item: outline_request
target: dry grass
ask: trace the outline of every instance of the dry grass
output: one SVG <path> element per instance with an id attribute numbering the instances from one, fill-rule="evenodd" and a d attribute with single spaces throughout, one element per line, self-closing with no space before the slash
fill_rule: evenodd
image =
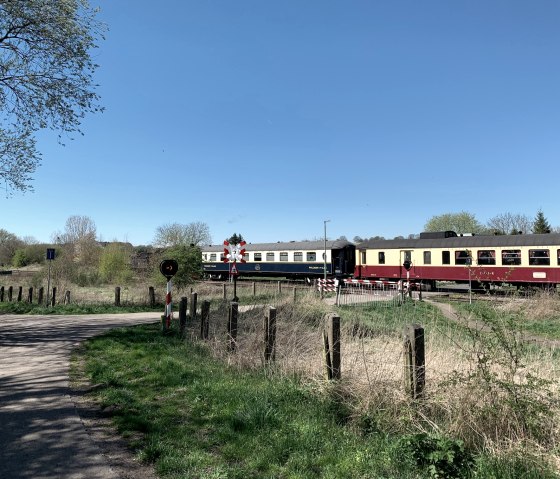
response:
<path id="1" fill-rule="evenodd" d="M 411 318 L 423 323 L 426 329 L 426 394 L 421 401 L 413 401 L 405 395 L 403 384 L 403 350 L 400 329 L 372 335 L 368 327 L 361 331 L 350 318 L 342 317 L 342 379 L 334 389 L 351 407 L 355 418 L 368 414 L 374 415 L 384 431 L 398 433 L 419 431 L 444 433 L 463 440 L 472 447 L 501 453 L 506 450 L 529 447 L 538 453 L 546 453 L 551 461 L 555 460 L 554 452 L 558 446 L 560 410 L 556 399 L 560 377 L 558 362 L 552 349 L 538 348 L 524 350 L 521 362 L 513 365 L 503 358 L 508 355 L 480 331 L 470 334 L 460 333 L 456 326 L 437 319 L 439 312 L 434 309 L 432 317 Z M 269 304 L 277 308 L 277 339 L 276 360 L 273 366 L 266 366 L 276 374 L 295 375 L 320 392 L 333 393 L 333 386 L 325 381 L 322 339 L 323 319 L 326 313 L 334 308 L 328 306 L 312 292 L 294 302 L 292 297 L 271 294 L 267 306 L 257 306 L 240 314 L 236 354 L 227 353 L 226 334 L 227 302 L 220 302 L 220 308 L 211 312 L 212 335 L 211 344 L 216 355 L 241 368 L 261 368 L 265 365 L 263 354 L 263 321 Z M 535 304 L 539 304 L 539 314 L 555 314 L 559 309 L 560 301 L 556 298 L 535 298 Z M 536 315 L 536 307 L 514 301 L 515 305 L 500 303 L 497 308 L 526 308 Z M 393 308 L 396 320 L 401 313 L 398 308 Z M 515 343 L 515 335 L 505 336 Z"/>

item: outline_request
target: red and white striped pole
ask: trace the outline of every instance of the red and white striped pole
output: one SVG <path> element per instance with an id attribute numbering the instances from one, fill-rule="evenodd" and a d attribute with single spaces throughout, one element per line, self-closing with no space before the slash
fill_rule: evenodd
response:
<path id="1" fill-rule="evenodd" d="M 171 281 L 172 280 L 168 280 L 167 284 L 166 293 L 166 305 L 165 309 L 166 323 L 166 329 L 170 329 L 171 326 L 172 314 Z"/>

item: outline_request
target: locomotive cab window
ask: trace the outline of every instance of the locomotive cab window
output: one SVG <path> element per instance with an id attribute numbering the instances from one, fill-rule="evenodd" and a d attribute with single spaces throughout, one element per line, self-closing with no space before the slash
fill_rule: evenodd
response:
<path id="1" fill-rule="evenodd" d="M 529 250 L 529 265 L 550 265 L 550 261 L 549 250 L 542 249 L 536 250 Z"/>
<path id="2" fill-rule="evenodd" d="M 301 252 L 294 252 L 294 261 L 301 262 L 303 261 L 303 253 Z"/>
<path id="3" fill-rule="evenodd" d="M 479 250 L 477 256 L 477 263 L 480 265 L 495 265 L 496 263 L 495 250 Z"/>
<path id="4" fill-rule="evenodd" d="M 260 261 L 258 262 L 262 261 L 262 253 L 254 253 L 254 261 Z"/>
<path id="5" fill-rule="evenodd" d="M 288 261 L 288 253 L 286 252 L 281 252 L 280 255 L 280 261 Z"/>
<path id="6" fill-rule="evenodd" d="M 378 263 L 381 265 L 385 264 L 385 253 L 383 252 L 379 252 L 378 255 Z"/>
<path id="7" fill-rule="evenodd" d="M 425 265 L 430 265 L 431 263 L 431 251 L 424 251 L 423 254 L 423 260 Z"/>
<path id="8" fill-rule="evenodd" d="M 267 252 L 266 257 L 266 261 L 274 261 L 275 259 L 275 254 L 272 252 Z"/>
<path id="9" fill-rule="evenodd" d="M 521 265 L 521 250 L 503 250 L 502 253 L 502 265 Z"/>
<path id="10" fill-rule="evenodd" d="M 442 264 L 447 265 L 451 264 L 450 263 L 450 259 L 451 255 L 450 256 L 450 251 L 442 251 Z"/>

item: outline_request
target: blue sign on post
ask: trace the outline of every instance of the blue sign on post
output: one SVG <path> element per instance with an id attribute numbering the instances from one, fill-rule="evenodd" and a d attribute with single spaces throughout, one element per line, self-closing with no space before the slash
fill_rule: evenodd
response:
<path id="1" fill-rule="evenodd" d="M 55 258 L 55 249 L 53 248 L 48 248 L 47 250 L 47 254 L 46 259 L 49 260 L 54 260 Z"/>

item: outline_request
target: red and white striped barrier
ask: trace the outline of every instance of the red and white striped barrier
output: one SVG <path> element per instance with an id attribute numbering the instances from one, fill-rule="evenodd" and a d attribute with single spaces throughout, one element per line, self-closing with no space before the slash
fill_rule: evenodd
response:
<path id="1" fill-rule="evenodd" d="M 317 282 L 317 287 L 319 291 L 328 292 L 336 292 L 337 286 L 338 288 L 339 281 L 335 279 L 318 279 Z"/>

